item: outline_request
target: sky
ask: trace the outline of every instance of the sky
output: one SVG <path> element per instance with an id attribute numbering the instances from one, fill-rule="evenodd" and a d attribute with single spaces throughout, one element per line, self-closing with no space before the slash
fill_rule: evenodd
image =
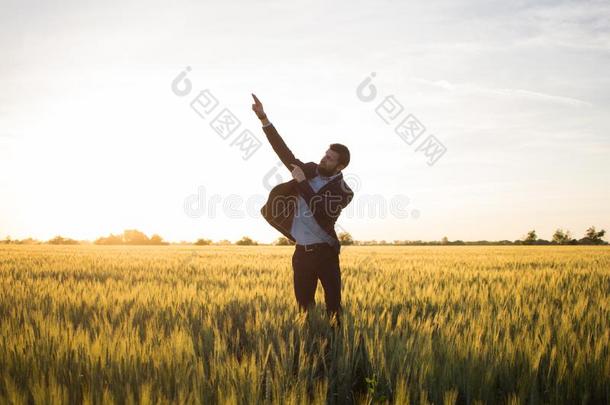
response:
<path id="1" fill-rule="evenodd" d="M 337 1 L 175 1 L 1 1 L 0 10 L 0 237 L 49 239 L 56 235 L 87 240 L 133 228 L 174 241 L 202 238 L 236 240 L 245 235 L 267 243 L 281 235 L 258 214 L 271 186 L 292 177 L 278 162 L 251 108 L 253 92 L 259 97 L 269 118 L 299 160 L 319 162 L 331 142 L 347 144 L 352 160 L 342 174 L 356 194 L 337 222 L 337 231 L 348 231 L 357 240 L 483 240 L 519 239 L 532 229 L 548 240 L 557 228 L 568 229 L 579 238 L 589 226 L 610 230 L 610 3 L 606 1 Z M 241 123 L 232 131 L 213 128 L 215 117 L 226 110 Z M 423 130 L 408 136 L 396 129 L 404 119 L 417 122 Z M 252 144 L 260 147 L 242 150 L 238 141 L 245 129 Z"/>

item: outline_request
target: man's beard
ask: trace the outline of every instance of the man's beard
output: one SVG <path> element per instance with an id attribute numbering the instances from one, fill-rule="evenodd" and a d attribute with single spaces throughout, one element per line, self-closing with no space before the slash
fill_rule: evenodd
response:
<path id="1" fill-rule="evenodd" d="M 318 172 L 321 176 L 328 177 L 332 176 L 334 174 L 334 170 L 332 171 L 329 170 L 321 165 L 318 165 Z"/>

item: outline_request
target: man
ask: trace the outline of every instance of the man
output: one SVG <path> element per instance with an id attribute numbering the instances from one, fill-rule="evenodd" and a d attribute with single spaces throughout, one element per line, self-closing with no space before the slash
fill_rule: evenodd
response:
<path id="1" fill-rule="evenodd" d="M 343 180 L 342 170 L 349 164 L 350 156 L 348 148 L 341 144 L 331 144 L 318 164 L 314 162 L 304 163 L 294 156 L 268 118 L 259 99 L 252 93 L 254 103 L 251 107 L 261 121 L 263 130 L 271 146 L 285 166 L 291 171 L 293 180 L 277 185 L 271 190 L 268 200 L 261 209 L 262 215 L 271 225 L 296 244 L 292 259 L 295 296 L 300 309 L 305 311 L 315 304 L 314 299 L 318 278 L 321 282 L 324 290 L 327 314 L 339 324 L 341 309 L 341 278 L 339 257 L 340 245 L 334 226 L 341 212 L 353 198 L 353 192 Z"/>

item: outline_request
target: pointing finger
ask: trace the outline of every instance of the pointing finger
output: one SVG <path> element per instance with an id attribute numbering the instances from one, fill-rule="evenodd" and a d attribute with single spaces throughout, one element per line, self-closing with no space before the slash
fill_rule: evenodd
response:
<path id="1" fill-rule="evenodd" d="M 260 100 L 258 99 L 254 93 L 251 93 L 254 100 L 256 104 L 261 104 Z"/>

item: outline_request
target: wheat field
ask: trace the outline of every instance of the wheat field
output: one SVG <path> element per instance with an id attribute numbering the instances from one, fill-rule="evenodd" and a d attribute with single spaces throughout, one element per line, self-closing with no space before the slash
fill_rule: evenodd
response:
<path id="1" fill-rule="evenodd" d="M 163 246 L 159 247 L 0 245 L 0 403 L 70 404 L 255 403 L 309 404 L 314 403 L 395 403 L 399 404 L 552 403 L 586 404 L 610 403 L 610 250 L 606 247 L 563 246 L 451 247 L 346 246 L 341 253 L 344 321 L 334 330 L 326 318 L 322 288 L 318 286 L 315 309 L 306 315 L 298 312 L 293 293 L 291 261 L 293 247 L 259 246 Z"/>

